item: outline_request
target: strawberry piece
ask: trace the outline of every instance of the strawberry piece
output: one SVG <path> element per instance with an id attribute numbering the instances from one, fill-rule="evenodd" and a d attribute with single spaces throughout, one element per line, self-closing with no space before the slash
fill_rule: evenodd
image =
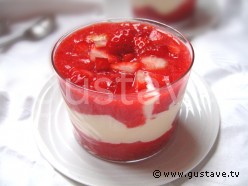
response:
<path id="1" fill-rule="evenodd" d="M 95 69 L 98 71 L 108 70 L 110 66 L 110 64 L 107 58 L 103 58 L 97 57 L 95 59 Z"/>
<path id="2" fill-rule="evenodd" d="M 86 42 L 91 43 L 89 42 L 93 42 L 97 48 L 101 47 L 105 47 L 107 43 L 107 36 L 105 34 L 101 34 L 99 35 L 90 35 L 86 37 Z"/>
<path id="3" fill-rule="evenodd" d="M 133 37 L 134 39 L 135 34 L 133 30 L 128 28 L 124 28 L 126 29 L 121 29 L 116 31 L 116 33 L 112 36 L 111 40 L 107 43 L 107 47 L 110 52 L 116 55 L 120 55 L 133 52 L 134 48 L 134 42 Z"/>
<path id="4" fill-rule="evenodd" d="M 90 50 L 89 54 L 90 58 L 91 61 L 95 61 L 97 57 L 98 58 L 104 58 L 108 59 L 109 63 L 112 63 L 118 61 L 118 57 L 115 56 L 107 53 L 105 50 L 101 50 L 94 47 Z"/>
<path id="5" fill-rule="evenodd" d="M 141 63 L 143 64 L 145 69 L 148 70 L 160 70 L 164 69 L 167 65 L 167 61 L 165 59 L 156 57 L 154 56 L 147 56 L 149 57 L 144 57 L 141 59 Z"/>
<path id="6" fill-rule="evenodd" d="M 142 70 L 138 70 L 135 74 L 133 85 L 133 87 L 134 87 L 136 91 L 141 91 L 139 90 L 147 89 L 147 86 L 149 82 L 148 82 L 150 78 L 148 72 Z"/>
<path id="7" fill-rule="evenodd" d="M 108 58 L 108 55 L 105 51 L 94 48 L 92 48 L 89 53 L 90 57 L 91 62 L 92 61 L 95 61 L 96 58 Z"/>
<path id="8" fill-rule="evenodd" d="M 139 24 L 133 24 L 134 29 L 135 29 L 138 34 L 139 35 L 143 37 L 145 37 L 149 36 L 150 32 L 154 29 L 150 26 L 148 25 L 144 25 L 137 23 Z"/>
<path id="9" fill-rule="evenodd" d="M 168 77 L 163 75 L 150 72 L 141 70 L 138 70 L 135 75 L 134 81 L 133 83 L 133 87 L 134 87 L 136 91 L 138 91 L 146 89 L 149 91 L 150 90 L 154 90 L 155 88 L 159 88 L 167 85 L 168 81 Z"/>
<path id="10" fill-rule="evenodd" d="M 133 53 L 127 53 L 129 54 L 124 54 L 122 58 L 122 61 L 130 61 L 134 60 L 135 56 Z"/>
<path id="11" fill-rule="evenodd" d="M 136 53 L 140 54 L 144 53 L 147 49 L 147 47 L 150 43 L 149 39 L 148 37 L 138 36 L 139 37 L 134 37 L 134 42 L 135 46 L 134 48 Z"/>
<path id="12" fill-rule="evenodd" d="M 120 63 L 115 63 L 111 64 L 111 68 L 114 70 L 115 70 L 128 73 L 133 73 L 137 71 L 141 66 L 141 64 L 137 62 L 118 62 Z"/>

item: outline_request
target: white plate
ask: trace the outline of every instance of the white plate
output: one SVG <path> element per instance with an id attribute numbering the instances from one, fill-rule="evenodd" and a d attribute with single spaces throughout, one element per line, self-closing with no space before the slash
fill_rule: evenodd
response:
<path id="1" fill-rule="evenodd" d="M 107 162 L 99 159 L 91 155 L 79 146 L 73 136 L 72 129 L 59 89 L 56 79 L 52 77 L 43 88 L 37 100 L 34 110 L 35 136 L 39 148 L 41 152 L 51 165 L 57 170 L 68 177 L 78 182 L 89 185 L 127 185 L 159 185 L 168 183 L 178 178 L 173 176 L 165 177 L 163 172 L 172 171 L 177 171 L 187 173 L 200 163 L 208 153 L 212 147 L 216 139 L 219 129 L 220 119 L 218 106 L 214 97 L 207 85 L 203 82 L 201 78 L 192 72 L 188 85 L 186 93 L 179 116 L 180 122 L 174 137 L 169 143 L 166 149 L 157 155 L 147 160 L 138 163 L 126 164 L 120 164 Z M 162 174 L 160 178 L 153 178 L 153 170 L 160 170 Z"/>

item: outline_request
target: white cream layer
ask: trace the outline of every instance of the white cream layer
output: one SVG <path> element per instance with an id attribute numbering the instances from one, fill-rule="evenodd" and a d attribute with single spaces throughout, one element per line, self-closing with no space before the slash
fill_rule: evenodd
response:
<path id="1" fill-rule="evenodd" d="M 186 0 L 133 0 L 133 2 L 134 6 L 138 8 L 151 7 L 156 11 L 161 14 L 168 14 L 176 10 L 180 5 L 184 4 Z"/>
<path id="2" fill-rule="evenodd" d="M 145 142 L 153 141 L 161 136 L 170 129 L 171 129 L 173 121 L 176 116 L 181 104 L 179 103 L 175 105 L 172 103 L 168 110 L 152 116 L 152 117 L 147 119 L 145 124 L 134 128 L 129 128 L 125 125 L 110 116 L 106 115 L 90 115 L 79 113 L 68 108 L 69 114 L 72 121 L 76 127 L 88 136 L 96 140 L 104 142 L 116 144 L 121 143 L 131 143 L 140 141 Z"/>

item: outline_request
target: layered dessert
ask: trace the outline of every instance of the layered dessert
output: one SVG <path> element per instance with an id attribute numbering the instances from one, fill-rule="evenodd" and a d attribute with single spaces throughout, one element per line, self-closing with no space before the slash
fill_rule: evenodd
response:
<path id="1" fill-rule="evenodd" d="M 53 65 L 58 76 L 62 94 L 66 103 L 71 121 L 75 129 L 75 136 L 80 144 L 91 153 L 97 156 L 108 160 L 119 161 L 133 161 L 145 158 L 152 155 L 162 149 L 171 136 L 175 128 L 174 121 L 180 108 L 181 103 L 193 61 L 193 52 L 190 44 L 183 38 L 178 37 L 179 33 L 164 25 L 160 25 L 140 20 L 131 20 L 129 21 L 109 21 L 93 24 L 76 30 L 60 39 L 54 48 L 52 57 Z"/>
<path id="2" fill-rule="evenodd" d="M 176 22 L 181 21 L 191 16 L 194 12 L 196 4 L 196 0 L 132 0 L 133 10 L 134 14 L 136 17 L 140 17 L 152 19 L 164 22 Z"/>

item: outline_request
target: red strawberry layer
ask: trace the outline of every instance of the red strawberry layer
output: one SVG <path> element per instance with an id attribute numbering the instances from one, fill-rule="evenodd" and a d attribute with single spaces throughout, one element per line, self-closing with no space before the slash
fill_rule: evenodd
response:
<path id="1" fill-rule="evenodd" d="M 176 101 L 181 99 L 179 92 L 185 88 L 187 77 L 176 83 L 173 83 L 184 75 L 190 67 L 192 61 L 192 57 L 187 47 L 179 40 L 174 36 L 169 33 L 165 32 L 161 29 L 149 24 L 137 22 L 107 22 L 89 26 L 76 31 L 64 38 L 55 50 L 53 58 L 55 68 L 61 78 L 60 83 L 66 101 L 70 108 L 75 110 L 81 113 L 95 115 L 109 115 L 129 127 L 136 127 L 145 123 L 146 117 L 143 112 L 144 103 L 149 98 L 145 98 L 147 91 L 156 91 L 159 95 L 159 99 L 155 104 L 153 110 L 153 114 L 159 113 L 168 109 L 173 100 Z M 169 89 L 165 89 L 169 84 L 173 84 Z"/>

